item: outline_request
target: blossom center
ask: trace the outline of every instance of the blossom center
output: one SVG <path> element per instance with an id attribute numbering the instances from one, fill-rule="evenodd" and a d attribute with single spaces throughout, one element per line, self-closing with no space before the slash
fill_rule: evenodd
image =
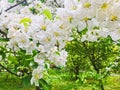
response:
<path id="1" fill-rule="evenodd" d="M 115 21 L 119 18 L 115 15 L 111 15 L 110 18 L 111 21 Z"/>
<path id="2" fill-rule="evenodd" d="M 57 32 L 54 32 L 55 37 L 56 36 L 60 36 L 61 35 Z"/>
<path id="3" fill-rule="evenodd" d="M 46 39 L 45 37 L 45 40 L 43 41 L 48 42 L 51 40 L 48 36 Z"/>
<path id="4" fill-rule="evenodd" d="M 105 10 L 108 8 L 109 4 L 107 3 L 103 3 L 101 7 L 104 11 Z"/>
<path id="5" fill-rule="evenodd" d="M 89 2 L 85 2 L 87 3 L 84 3 L 84 8 L 88 8 L 92 6 L 91 5 Z"/>
<path id="6" fill-rule="evenodd" d="M 73 17 L 71 16 L 69 16 L 68 19 L 69 22 L 71 23 L 73 19 Z"/>
<path id="7" fill-rule="evenodd" d="M 41 29 L 45 31 L 46 29 L 46 25 L 42 25 Z"/>

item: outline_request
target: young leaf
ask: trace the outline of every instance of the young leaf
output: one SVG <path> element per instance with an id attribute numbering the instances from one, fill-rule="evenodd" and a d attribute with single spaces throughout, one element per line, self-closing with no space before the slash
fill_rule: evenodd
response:
<path id="1" fill-rule="evenodd" d="M 40 79 L 40 82 L 39 83 L 43 90 L 51 90 L 51 85 L 47 83 L 44 79 Z"/>
<path id="2" fill-rule="evenodd" d="M 31 23 L 33 21 L 29 18 L 24 18 L 20 20 L 20 24 L 22 24 L 26 27 L 28 27 L 29 23 Z"/>
<path id="3" fill-rule="evenodd" d="M 49 19 L 51 20 L 52 18 L 52 14 L 50 10 L 49 9 L 45 9 L 44 11 L 43 9 L 43 14 Z"/>
<path id="4" fill-rule="evenodd" d="M 8 59 L 10 62 L 11 63 L 16 64 L 14 65 L 18 64 L 17 58 L 14 56 L 10 55 L 9 54 Z"/>
<path id="5" fill-rule="evenodd" d="M 84 29 L 80 32 L 79 33 L 83 35 L 87 33 L 88 29 L 89 28 L 86 28 Z"/>
<path id="6" fill-rule="evenodd" d="M 0 38 L 0 42 L 6 42 L 10 40 L 7 38 Z"/>
<path id="7" fill-rule="evenodd" d="M 31 76 L 25 76 L 23 79 L 23 85 L 30 85 L 30 82 Z"/>
<path id="8" fill-rule="evenodd" d="M 39 0 L 43 3 L 47 0 Z"/>
<path id="9" fill-rule="evenodd" d="M 15 0 L 8 0 L 8 2 L 13 3 L 14 3 Z"/>

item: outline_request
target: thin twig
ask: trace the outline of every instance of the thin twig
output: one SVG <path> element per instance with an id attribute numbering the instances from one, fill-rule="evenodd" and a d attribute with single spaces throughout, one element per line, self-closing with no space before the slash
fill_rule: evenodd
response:
<path id="1" fill-rule="evenodd" d="M 15 73 L 14 73 L 7 68 L 1 64 L 0 65 L 0 66 L 11 74 L 19 77 L 19 75 L 18 75 Z"/>
<path id="2" fill-rule="evenodd" d="M 4 32 L 0 30 L 0 33 L 7 38 L 7 34 Z"/>
<path id="3" fill-rule="evenodd" d="M 15 7 L 19 5 L 24 3 L 24 1 L 27 5 L 27 0 L 24 0 L 14 5 L 9 7 L 9 8 L 5 10 L 6 12 Z"/>
<path id="4" fill-rule="evenodd" d="M 54 1 L 58 7 L 61 7 L 56 0 L 54 0 Z"/>

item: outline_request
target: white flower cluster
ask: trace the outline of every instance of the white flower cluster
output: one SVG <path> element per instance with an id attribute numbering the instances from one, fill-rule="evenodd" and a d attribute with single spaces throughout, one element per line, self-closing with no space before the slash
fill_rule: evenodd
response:
<path id="1" fill-rule="evenodd" d="M 71 36 L 72 34 L 72 30 L 73 28 L 77 28 L 79 32 L 86 28 L 86 26 L 88 30 L 86 34 L 82 36 L 81 42 L 86 40 L 91 41 L 95 41 L 100 37 L 107 37 L 109 34 L 114 41 L 120 39 L 120 0 L 64 0 L 64 7 L 60 8 L 56 7 L 56 11 L 54 17 L 50 16 L 50 11 L 53 12 L 49 9 L 52 7 L 45 6 L 47 5 L 41 3 L 37 0 L 30 0 L 32 3 L 27 6 L 20 8 L 19 12 L 15 13 L 15 10 L 13 13 L 12 11 L 8 13 L 7 12 L 3 12 L 0 16 L 0 30 L 8 30 L 8 34 L 7 35 L 9 39 L 8 46 L 16 51 L 20 49 L 24 49 L 27 53 L 32 54 L 32 50 L 37 50 L 41 53 L 37 53 L 39 54 L 35 56 L 35 62 L 37 62 L 39 66 L 35 70 L 34 68 L 31 81 L 32 85 L 34 82 L 37 87 L 39 85 L 38 80 L 43 77 L 44 65 L 44 61 L 46 58 L 53 62 L 58 66 L 61 65 L 65 66 L 65 64 L 67 56 L 67 52 L 63 49 L 67 41 L 68 41 L 72 40 Z M 2 8 L 6 9 L 5 4 Z M 32 8 L 34 12 L 30 12 Z M 0 5 L 1 7 L 1 3 L 0 1 Z"/>
<path id="2" fill-rule="evenodd" d="M 49 59 L 58 66 L 61 65 L 65 66 L 65 64 L 67 56 L 67 52 L 64 50 L 63 49 L 67 41 L 68 41 L 72 40 L 71 35 L 71 31 L 68 24 L 67 27 L 64 22 L 61 22 L 61 20 L 57 18 L 49 19 L 49 16 L 45 16 L 49 14 L 43 14 L 43 12 L 51 14 L 50 13 L 49 7 L 48 7 L 36 0 L 28 6 L 23 7 L 18 11 L 20 12 L 15 13 L 15 11 L 6 12 L 2 12 L 2 13 L 0 16 L 0 30 L 4 31 L 8 30 L 7 37 L 9 38 L 8 47 L 14 50 L 14 51 L 18 51 L 21 49 L 26 50 L 27 55 L 28 54 L 32 54 L 32 51 L 35 50 L 39 51 L 40 53 L 37 54 L 34 58 L 35 62 L 39 63 L 37 68 L 33 70 L 31 82 L 33 84 L 34 82 L 37 87 L 39 85 L 38 80 L 43 77 L 44 67 L 44 61 L 47 59 L 45 58 Z M 29 10 L 33 8 L 33 6 L 35 10 L 38 10 L 38 13 L 34 14 Z M 53 49 L 56 49 L 54 53 Z M 60 54 L 55 54 L 57 52 Z M 53 51 L 52 53 L 50 52 Z"/>
<path id="3" fill-rule="evenodd" d="M 48 57 L 50 57 L 48 59 L 52 61 L 50 62 L 52 62 L 57 66 L 62 66 L 60 65 L 64 66 L 65 66 L 65 65 L 67 58 L 67 52 L 64 50 L 63 50 L 60 52 L 58 52 L 57 47 L 52 48 L 48 53 Z"/>
<path id="4" fill-rule="evenodd" d="M 68 20 L 72 23 L 72 27 L 74 26 L 78 28 L 79 31 L 83 30 L 86 26 L 88 28 L 88 32 L 84 35 L 82 36 L 82 40 L 80 41 L 86 41 L 84 40 L 93 41 L 98 41 L 96 40 L 100 37 L 107 37 L 109 34 L 114 41 L 120 39 L 120 7 L 120 0 L 65 0 L 64 3 L 64 8 L 62 8 L 58 9 L 57 13 L 61 20 L 63 21 Z"/>
<path id="5" fill-rule="evenodd" d="M 9 2 L 8 4 L 8 0 L 0 0 L 0 13 L 3 9 L 4 10 L 8 8 L 9 8 L 10 4 Z"/>

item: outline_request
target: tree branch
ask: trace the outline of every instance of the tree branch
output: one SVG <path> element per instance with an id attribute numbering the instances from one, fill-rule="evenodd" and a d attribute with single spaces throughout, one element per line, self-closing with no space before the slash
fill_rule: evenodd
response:
<path id="1" fill-rule="evenodd" d="M 26 3 L 27 5 L 27 0 L 24 0 L 12 6 L 5 10 L 5 12 L 6 12 L 15 7 L 21 4 Z"/>
<path id="2" fill-rule="evenodd" d="M 93 54 L 89 55 L 89 53 L 88 51 L 88 56 L 93 67 L 96 72 L 99 73 L 99 69 L 97 67 L 95 63 L 95 59 L 96 60 L 94 56 L 94 52 L 93 50 Z M 85 42 L 83 42 L 83 45 L 86 49 L 87 50 L 90 48 L 87 48 L 87 46 Z"/>
<path id="3" fill-rule="evenodd" d="M 61 7 L 56 0 L 54 0 L 54 1 L 58 7 Z"/>
<path id="4" fill-rule="evenodd" d="M 19 75 L 18 75 L 15 73 L 14 73 L 7 68 L 1 64 L 0 65 L 0 66 L 11 74 L 19 77 Z"/>
<path id="5" fill-rule="evenodd" d="M 7 34 L 4 32 L 0 30 L 0 33 L 7 38 Z"/>

